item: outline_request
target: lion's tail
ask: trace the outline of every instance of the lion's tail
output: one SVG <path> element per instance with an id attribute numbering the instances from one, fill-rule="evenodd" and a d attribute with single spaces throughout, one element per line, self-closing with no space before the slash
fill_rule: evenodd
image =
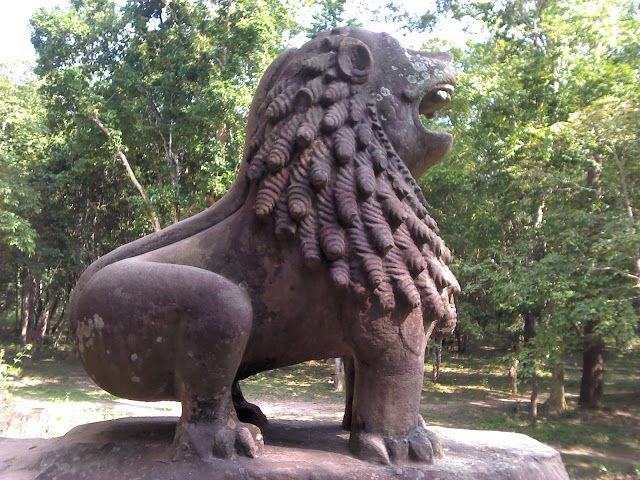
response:
<path id="1" fill-rule="evenodd" d="M 75 331 L 75 300 L 92 277 L 99 271 L 109 265 L 119 261 L 146 253 L 183 240 L 217 224 L 227 218 L 239 209 L 245 202 L 249 192 L 250 184 L 246 174 L 246 168 L 244 164 L 240 171 L 238 178 L 229 191 L 219 202 L 202 212 L 156 232 L 124 245 L 97 259 L 85 270 L 78 281 L 71 298 L 69 311 L 72 330 Z"/>
<path id="2" fill-rule="evenodd" d="M 109 265 L 118 261 L 143 254 L 183 240 L 217 224 L 237 211 L 244 203 L 247 197 L 250 185 L 243 166 L 237 179 L 228 193 L 224 195 L 222 199 L 212 206 L 200 213 L 183 220 L 161 230 L 124 245 L 99 258 L 86 269 L 78 283 L 77 289 L 92 277 L 96 272 Z"/>

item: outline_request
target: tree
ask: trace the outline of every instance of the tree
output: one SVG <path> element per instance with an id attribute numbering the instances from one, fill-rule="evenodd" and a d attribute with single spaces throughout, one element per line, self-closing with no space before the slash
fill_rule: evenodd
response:
<path id="1" fill-rule="evenodd" d="M 49 107 L 57 119 L 67 118 L 61 127 L 73 126 L 75 140 L 83 145 L 88 141 L 102 147 L 105 163 L 116 159 L 121 165 L 121 176 L 128 179 L 138 197 L 135 201 L 155 230 L 203 207 L 207 189 L 213 198 L 221 195 L 231 179 L 242 150 L 243 124 L 253 85 L 281 45 L 284 31 L 293 25 L 285 6 L 275 1 L 257 3 L 252 0 L 214 2 L 181 0 L 170 2 L 155 0 L 128 3 L 118 12 L 112 0 L 84 0 L 75 2 L 71 10 L 39 11 L 32 20 L 34 45 L 38 54 L 37 73 L 45 79 L 45 90 L 53 100 Z"/>
<path id="2" fill-rule="evenodd" d="M 311 37 L 317 33 L 332 29 L 337 27 L 350 26 L 358 27 L 362 25 L 357 19 L 353 18 L 344 19 L 344 13 L 346 0 L 316 0 L 315 5 L 318 10 L 313 15 L 313 21 L 310 27 L 305 29 L 307 36 Z"/>
<path id="3" fill-rule="evenodd" d="M 36 168 L 42 148 L 43 136 L 45 132 L 41 106 L 32 82 L 22 86 L 15 85 L 7 76 L 1 75 L 0 80 L 0 156 L 1 162 L 0 167 L 0 234 L 2 265 L 6 265 L 10 260 L 8 252 L 27 254 L 33 253 L 36 233 L 28 220 L 31 214 L 38 209 L 33 187 L 28 180 L 29 169 Z"/>
<path id="4" fill-rule="evenodd" d="M 38 10 L 32 18 L 33 42 L 37 53 L 36 82 L 18 86 L 1 77 L 0 186 L 0 242 L 2 246 L 0 305 L 4 312 L 11 308 L 24 322 L 23 341 L 37 341 L 46 333 L 64 332 L 64 311 L 69 294 L 82 268 L 109 250 L 203 209 L 222 195 L 232 180 L 242 155 L 245 120 L 253 90 L 263 70 L 279 51 L 294 24 L 291 15 L 296 5 L 273 0 L 210 1 L 206 0 L 131 0 L 119 9 L 113 0 L 73 0 L 69 9 Z"/>
<path id="5" fill-rule="evenodd" d="M 460 319 L 475 318 L 479 324 L 520 337 L 527 319 L 537 327 L 520 352 L 519 368 L 535 381 L 536 364 L 556 371 L 554 391 L 561 392 L 563 358 L 573 350 L 585 350 L 584 384 L 600 385 L 604 349 L 608 345 L 624 345 L 639 325 L 633 305 L 638 278 L 636 265 L 638 238 L 634 210 L 638 200 L 637 141 L 633 131 L 639 96 L 634 74 L 638 70 L 638 32 L 638 15 L 630 2 L 581 2 L 543 1 L 490 4 L 478 2 L 441 2 L 441 8 L 459 17 L 472 16 L 485 25 L 486 39 L 470 45 L 467 51 L 457 53 L 461 75 L 450 118 L 458 143 L 448 162 L 434 169 L 424 185 L 435 212 L 441 216 L 447 243 L 452 244 L 464 293 L 459 305 Z M 591 397 L 601 397 L 601 388 L 596 387 Z M 587 405 L 598 406 L 602 401 L 587 400 Z M 594 112 L 603 112 L 605 118 L 597 118 Z"/>
<path id="6" fill-rule="evenodd" d="M 46 159 L 48 142 L 43 104 L 37 92 L 37 84 L 32 78 L 24 80 L 22 85 L 18 85 L 3 74 L 0 78 L 0 271 L 0 306 L 2 311 L 8 310 L 11 305 L 15 309 L 16 327 L 19 331 L 21 342 L 26 345 L 29 336 L 35 329 L 36 311 L 35 292 L 36 286 L 34 272 L 41 269 L 36 254 L 36 246 L 39 240 L 37 218 L 41 213 L 41 194 L 39 174 Z"/>

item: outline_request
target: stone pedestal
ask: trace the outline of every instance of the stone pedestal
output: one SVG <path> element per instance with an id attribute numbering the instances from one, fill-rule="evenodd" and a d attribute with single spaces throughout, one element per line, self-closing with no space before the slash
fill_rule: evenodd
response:
<path id="1" fill-rule="evenodd" d="M 266 443 L 264 453 L 257 459 L 236 458 L 205 463 L 195 458 L 179 462 L 172 461 L 171 445 L 176 419 L 165 417 L 129 418 L 83 425 L 75 428 L 62 437 L 51 439 L 0 439 L 0 478 L 7 480 L 184 480 L 191 479 L 224 480 L 228 479 L 291 480 L 367 479 L 446 480 L 569 479 L 558 452 L 524 435 L 513 433 L 434 428 L 441 437 L 446 457 L 432 465 L 379 466 L 357 460 L 350 455 L 347 448 L 348 435 L 335 423 L 275 420 L 263 431 Z"/>

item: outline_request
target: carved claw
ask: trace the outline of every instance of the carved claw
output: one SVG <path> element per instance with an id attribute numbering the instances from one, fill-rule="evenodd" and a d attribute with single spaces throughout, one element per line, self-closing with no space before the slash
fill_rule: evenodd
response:
<path id="1" fill-rule="evenodd" d="M 375 463 L 380 463 L 386 465 L 390 464 L 390 458 L 382 435 L 365 433 L 360 433 L 356 434 L 352 433 L 349 440 L 349 448 L 355 455 L 363 460 Z"/>
<path id="2" fill-rule="evenodd" d="M 421 415 L 419 415 L 419 423 L 420 427 L 419 429 L 423 434 L 427 436 L 428 440 L 432 447 L 434 459 L 440 459 L 444 458 L 444 450 L 441 443 L 439 436 L 432 430 L 428 428 L 426 423 Z"/>
<path id="3" fill-rule="evenodd" d="M 409 458 L 414 461 L 432 464 L 435 459 L 444 457 L 443 450 L 439 440 L 435 433 L 425 429 L 420 428 L 413 431 L 408 440 L 409 448 Z"/>
<path id="4" fill-rule="evenodd" d="M 264 446 L 264 441 L 259 429 L 255 425 L 245 424 L 229 419 L 226 423 L 221 421 L 206 423 L 178 423 L 174 443 L 176 447 L 176 458 L 180 458 L 194 454 L 205 461 L 211 461 L 213 457 L 224 458 L 230 458 L 237 454 L 253 458 L 259 455 Z"/>
<path id="5" fill-rule="evenodd" d="M 349 447 L 354 454 L 365 461 L 387 465 L 404 463 L 410 461 L 432 464 L 437 458 L 443 458 L 444 454 L 440 441 L 435 433 L 421 426 L 419 426 L 405 435 L 386 435 L 370 433 L 352 433 L 349 443 Z"/>
<path id="6" fill-rule="evenodd" d="M 236 451 L 242 455 L 252 458 L 257 457 L 261 452 L 264 446 L 264 441 L 259 428 L 254 425 L 245 424 L 245 426 L 238 429 L 236 436 Z"/>

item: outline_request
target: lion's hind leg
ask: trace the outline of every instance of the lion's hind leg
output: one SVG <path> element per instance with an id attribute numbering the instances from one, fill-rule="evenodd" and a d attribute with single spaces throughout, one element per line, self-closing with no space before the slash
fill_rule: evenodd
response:
<path id="1" fill-rule="evenodd" d="M 257 456 L 263 445 L 262 435 L 256 426 L 239 422 L 232 401 L 232 387 L 251 331 L 252 321 L 251 302 L 246 292 L 222 276 L 194 268 L 198 271 L 192 277 L 185 279 L 190 288 L 185 301 L 188 314 L 181 320 L 177 336 L 175 371 L 176 393 L 182 404 L 182 414 L 176 432 L 175 443 L 179 454 L 194 452 L 205 461 L 212 456 L 228 458 L 236 454 L 252 457 Z"/>
<path id="2" fill-rule="evenodd" d="M 158 400 L 157 391 L 163 389 L 161 396 L 178 399 L 182 405 L 182 414 L 176 430 L 175 445 L 179 454 L 195 453 L 206 460 L 212 456 L 229 457 L 236 453 L 254 457 L 262 446 L 262 439 L 258 427 L 238 422 L 233 406 L 231 391 L 252 328 L 252 311 L 251 302 L 246 292 L 227 279 L 215 273 L 195 267 L 130 259 L 115 263 L 98 272 L 87 285 L 78 304 L 82 318 L 98 315 L 104 324 L 100 329 L 102 347 L 96 351 L 85 351 L 85 365 L 97 365 L 94 371 L 111 367 L 101 367 L 107 349 L 120 360 L 117 366 L 112 360 L 113 373 L 99 384 L 119 395 L 144 400 Z M 162 384 L 155 382 L 160 372 L 164 375 Z M 113 384 L 122 391 L 108 388 Z M 138 368 L 129 375 L 130 368 Z M 119 374 L 121 379 L 110 379 Z"/>
<path id="3" fill-rule="evenodd" d="M 258 406 L 247 401 L 244 397 L 238 381 L 235 381 L 232 388 L 232 397 L 235 410 L 238 418 L 243 422 L 253 424 L 260 428 L 264 427 L 268 424 L 268 420 L 266 416 Z"/>
<path id="4" fill-rule="evenodd" d="M 211 456 L 229 458 L 236 453 L 251 457 L 256 456 L 262 448 L 263 440 L 258 427 L 240 422 L 237 417 L 232 399 L 232 387 L 251 331 L 252 319 L 251 303 L 246 293 L 231 282 L 215 274 L 210 274 L 215 276 L 215 293 L 209 293 L 209 298 L 203 298 L 203 294 L 197 294 L 198 302 L 188 321 L 182 321 L 178 335 L 179 341 L 176 356 L 176 389 L 182 404 L 182 414 L 176 433 L 176 445 L 180 452 L 196 451 L 201 458 L 206 459 Z"/>

